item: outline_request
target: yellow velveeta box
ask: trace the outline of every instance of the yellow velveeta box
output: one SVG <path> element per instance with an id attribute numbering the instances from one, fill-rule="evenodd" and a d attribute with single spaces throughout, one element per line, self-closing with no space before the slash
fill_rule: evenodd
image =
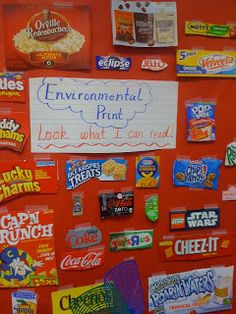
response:
<path id="1" fill-rule="evenodd" d="M 188 77 L 195 77 L 199 76 L 204 77 L 231 77 L 236 78 L 236 51 L 218 51 L 196 50 L 185 50 L 179 49 L 177 51 L 176 60 L 177 66 L 176 70 L 177 72 L 177 76 Z"/>

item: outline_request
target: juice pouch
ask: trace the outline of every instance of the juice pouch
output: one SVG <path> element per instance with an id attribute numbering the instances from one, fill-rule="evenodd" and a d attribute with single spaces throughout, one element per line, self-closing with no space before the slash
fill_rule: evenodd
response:
<path id="1" fill-rule="evenodd" d="M 9 4 L 3 4 L 3 13 L 5 32 L 6 66 L 8 70 L 28 70 L 36 67 L 68 70 L 77 69 L 88 69 L 90 65 L 90 12 L 88 6 L 66 6 L 53 4 L 49 5 L 37 4 L 33 5 Z M 17 24 L 12 22 L 17 20 Z"/>
<path id="2" fill-rule="evenodd" d="M 36 314 L 37 308 L 37 296 L 34 292 L 30 291 L 18 291 L 13 293 L 12 294 L 12 313 L 14 314 L 25 313 L 32 314 Z"/>
<path id="3" fill-rule="evenodd" d="M 133 33 L 133 13 L 131 12 L 125 12 L 117 10 L 114 11 L 115 15 L 116 35 L 116 40 L 127 41 L 129 41 L 131 45 L 132 44 L 134 40 Z"/>
<path id="4" fill-rule="evenodd" d="M 187 121 L 187 140 L 195 142 L 210 141 L 215 141 L 216 137 L 215 130 L 215 103 L 197 102 L 187 103 L 186 107 Z"/>
<path id="5" fill-rule="evenodd" d="M 205 158 L 198 160 L 177 160 L 174 162 L 173 175 L 173 182 L 175 186 L 179 186 L 195 188 L 204 189 L 210 189 L 217 190 L 218 186 L 219 176 L 219 168 L 223 161 L 217 159 L 209 158 Z"/>

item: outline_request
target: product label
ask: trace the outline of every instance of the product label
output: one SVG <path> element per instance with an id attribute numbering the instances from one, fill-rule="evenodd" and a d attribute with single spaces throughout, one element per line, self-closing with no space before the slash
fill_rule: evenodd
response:
<path id="1" fill-rule="evenodd" d="M 103 181 L 125 181 L 126 177 L 127 165 L 126 160 L 122 159 L 110 159 L 106 160 L 70 160 L 66 162 L 66 182 L 67 190 L 72 190 L 76 188 L 80 185 L 94 178 L 100 179 L 98 180 Z"/>
<path id="2" fill-rule="evenodd" d="M 96 68 L 100 70 L 121 70 L 126 71 L 130 69 L 131 65 L 131 58 L 126 58 L 115 56 L 96 56 Z"/>
<path id="3" fill-rule="evenodd" d="M 98 244 L 102 241 L 102 234 L 100 230 L 96 227 L 94 226 L 82 227 L 82 226 L 74 229 L 70 229 L 67 234 L 65 240 L 68 246 L 74 249 L 84 248 Z"/>
<path id="4" fill-rule="evenodd" d="M 104 246 L 99 246 L 101 247 L 96 247 L 84 250 L 75 251 L 71 252 L 64 252 L 60 266 L 62 270 L 85 270 L 97 267 L 103 264 L 104 262 Z"/>
<path id="5" fill-rule="evenodd" d="M 116 251 L 125 250 L 142 249 L 151 248 L 153 245 L 153 230 L 140 230 L 134 231 L 136 230 L 132 231 L 127 231 L 110 233 L 110 251 L 114 252 Z"/>
<path id="6" fill-rule="evenodd" d="M 136 157 L 136 187 L 141 188 L 155 188 L 159 186 L 160 180 L 160 169 L 159 171 L 160 163 L 160 157 L 158 156 L 155 156 L 151 157 Z"/>
<path id="7" fill-rule="evenodd" d="M 0 164 L 0 204 L 10 200 L 28 193 L 56 193 L 58 188 L 57 171 L 57 162 L 53 160 L 39 160 L 17 161 L 2 161 Z"/>
<path id="8" fill-rule="evenodd" d="M 53 215 L 53 210 L 44 210 L 40 209 L 34 210 L 27 210 L 19 212 L 2 212 L 0 215 L 0 268 L 1 275 L 0 282 L 0 288 L 26 287 L 56 285 L 58 284 L 55 254 Z"/>
<path id="9" fill-rule="evenodd" d="M 156 72 L 161 71 L 167 68 L 168 66 L 168 64 L 160 59 L 144 59 L 141 64 L 141 68 L 145 70 L 155 71 Z"/>
<path id="10" fill-rule="evenodd" d="M 216 235 L 210 234 L 200 237 L 188 235 L 187 234 L 180 236 L 176 239 L 165 240 L 164 237 L 159 242 L 159 250 L 162 261 L 172 261 L 195 260 L 223 256 L 232 255 L 234 251 L 233 244 L 233 236 L 226 234 L 218 234 Z"/>
<path id="11" fill-rule="evenodd" d="M 215 103 L 199 102 L 194 102 L 192 103 L 188 102 L 186 106 L 187 122 L 187 140 L 196 142 L 209 141 L 213 141 L 216 139 L 215 128 Z"/>
<path id="12" fill-rule="evenodd" d="M 126 215 L 133 214 L 134 208 L 134 192 L 119 192 L 115 193 L 104 193 L 99 195 L 100 212 L 101 218 L 104 218 L 112 216 L 121 216 Z"/>
<path id="13" fill-rule="evenodd" d="M 15 113 L 10 113 L 0 114 L 0 148 L 5 148 L 14 150 L 20 152 L 22 151 L 25 144 L 29 135 L 29 129 L 28 118 L 27 113 L 23 112 L 19 113 L 20 112 L 13 112 Z"/>
<path id="14" fill-rule="evenodd" d="M 23 313 L 30 314 L 36 314 L 37 308 L 37 296 L 34 292 L 28 291 L 19 291 L 12 293 L 12 313 L 15 314 L 19 314 Z"/>
<path id="15" fill-rule="evenodd" d="M 236 38 L 236 26 L 234 25 L 221 25 L 206 23 L 202 22 L 186 21 L 185 24 L 185 34 L 194 35 L 200 35 L 216 37 Z"/>
<path id="16" fill-rule="evenodd" d="M 218 51 L 196 50 L 177 50 L 177 76 L 187 76 L 218 77 L 236 77 L 236 52 L 232 51 Z"/>
<path id="17" fill-rule="evenodd" d="M 226 148 L 225 162 L 225 166 L 232 166 L 236 165 L 236 142 L 231 142 L 233 143 L 228 144 Z"/>
<path id="18" fill-rule="evenodd" d="M 236 186 L 229 186 L 228 189 L 222 192 L 222 200 L 225 201 L 236 200 Z"/>
<path id="19" fill-rule="evenodd" d="M 215 227 L 219 227 L 220 221 L 220 209 L 218 208 L 206 208 L 204 209 L 191 210 L 175 211 L 171 211 L 170 214 L 170 229 L 171 231 L 180 230 L 187 230 L 198 229 Z"/>
<path id="20" fill-rule="evenodd" d="M 149 277 L 148 282 L 149 313 L 182 314 L 199 314 L 219 311 L 223 311 L 232 309 L 233 291 L 233 280 L 234 266 L 228 267 L 220 267 L 201 269 L 168 275 L 155 276 Z"/>
<path id="21" fill-rule="evenodd" d="M 0 76 L 0 103 L 1 101 L 14 102 L 24 102 L 26 97 L 25 90 L 25 78 L 23 74 L 24 73 L 13 73 L 7 72 L 5 73 L 1 73 Z"/>
<path id="22" fill-rule="evenodd" d="M 194 188 L 212 189 L 217 190 L 218 186 L 219 174 L 219 167 L 223 162 L 220 160 L 209 158 L 193 161 L 189 160 L 176 160 L 174 164 L 173 173 L 173 182 L 175 186 L 182 186 Z"/>

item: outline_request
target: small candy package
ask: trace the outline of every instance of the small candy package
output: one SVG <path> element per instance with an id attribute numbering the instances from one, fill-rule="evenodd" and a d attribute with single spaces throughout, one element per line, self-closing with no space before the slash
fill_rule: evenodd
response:
<path id="1" fill-rule="evenodd" d="M 187 141 L 197 142 L 208 141 L 215 141 L 216 137 L 215 130 L 215 102 L 187 102 L 186 106 L 187 122 Z"/>
<path id="2" fill-rule="evenodd" d="M 117 216 L 128 215 L 133 214 L 134 208 L 134 193 L 133 191 L 129 191 L 127 192 L 103 193 L 99 195 L 100 212 L 101 218 L 104 218 L 112 216 Z"/>
<path id="3" fill-rule="evenodd" d="M 12 313 L 15 314 L 23 313 L 36 314 L 37 308 L 37 295 L 32 291 L 23 291 L 19 290 L 19 291 L 12 293 Z"/>
<path id="4" fill-rule="evenodd" d="M 173 173 L 173 182 L 175 186 L 182 186 L 194 188 L 210 189 L 217 190 L 218 186 L 219 176 L 219 167 L 222 163 L 222 161 L 217 159 L 209 158 L 202 158 L 204 159 L 197 160 L 191 161 L 193 160 L 177 160 L 174 162 Z"/>
<path id="5" fill-rule="evenodd" d="M 160 174 L 159 170 L 160 158 L 159 156 L 146 156 L 142 157 L 136 157 L 136 187 L 139 188 L 157 188 L 159 185 Z"/>
<path id="6" fill-rule="evenodd" d="M 155 221 L 159 218 L 158 200 L 158 195 L 147 195 L 145 198 L 145 213 L 148 219 L 154 222 Z"/>
<path id="7" fill-rule="evenodd" d="M 73 204 L 72 211 L 72 215 L 75 216 L 79 216 L 83 214 L 83 201 L 84 193 L 82 192 L 78 193 L 73 193 L 72 196 Z"/>

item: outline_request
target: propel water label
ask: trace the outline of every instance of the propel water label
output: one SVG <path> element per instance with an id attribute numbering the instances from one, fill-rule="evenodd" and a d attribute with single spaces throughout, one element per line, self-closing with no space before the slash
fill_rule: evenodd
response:
<path id="1" fill-rule="evenodd" d="M 100 70 L 122 70 L 126 71 L 130 69 L 131 65 L 131 58 L 126 58 L 115 56 L 96 56 L 96 68 Z"/>
<path id="2" fill-rule="evenodd" d="M 225 166 L 232 166 L 236 165 L 236 142 L 231 142 L 233 143 L 228 144 L 226 150 L 225 162 Z"/>

